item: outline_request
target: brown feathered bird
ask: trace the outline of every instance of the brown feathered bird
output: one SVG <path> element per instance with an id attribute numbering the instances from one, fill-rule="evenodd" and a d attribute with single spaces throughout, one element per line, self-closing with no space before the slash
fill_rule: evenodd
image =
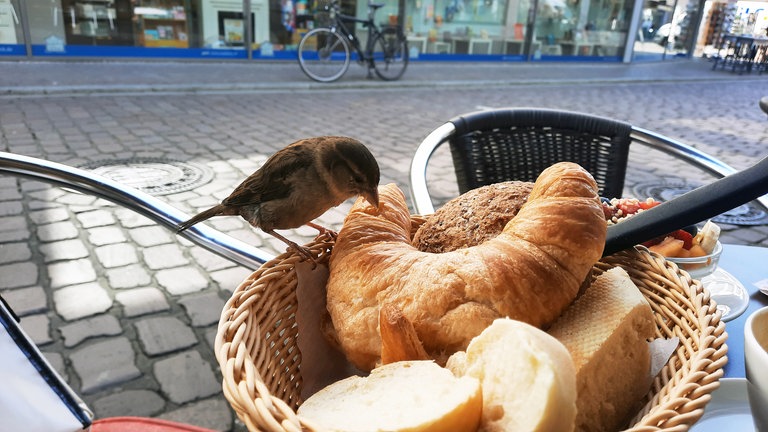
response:
<path id="1" fill-rule="evenodd" d="M 352 138 L 337 136 L 325 136 L 305 139 L 295 142 L 275 153 L 255 172 L 247 178 L 226 198 L 219 204 L 178 225 L 177 233 L 214 216 L 229 215 L 240 215 L 253 226 L 283 241 L 307 259 L 315 261 L 308 250 L 274 231 L 295 228 L 308 224 L 322 232 L 329 231 L 311 221 L 351 197 L 361 195 L 370 203 L 378 207 L 378 185 L 380 178 L 379 166 L 370 151 L 360 142 Z"/>

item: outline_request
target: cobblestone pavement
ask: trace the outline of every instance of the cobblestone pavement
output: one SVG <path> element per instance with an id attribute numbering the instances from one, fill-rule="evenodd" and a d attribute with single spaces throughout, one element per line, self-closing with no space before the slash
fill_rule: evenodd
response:
<path id="1" fill-rule="evenodd" d="M 94 166 L 99 161 L 144 159 L 189 162 L 208 174 L 192 189 L 164 194 L 159 197 L 191 214 L 218 201 L 274 151 L 302 137 L 330 134 L 350 135 L 368 144 L 382 167 L 382 183 L 394 182 L 406 191 L 409 161 L 417 144 L 433 129 L 454 115 L 487 107 L 532 106 L 568 109 L 615 117 L 675 138 L 713 155 L 741 170 L 768 154 L 768 118 L 756 105 L 760 96 L 768 95 L 766 77 L 719 74 L 717 79 L 702 79 L 702 75 L 677 76 L 672 81 L 645 75 L 640 79 L 591 79 L 574 86 L 567 65 L 553 65 L 560 70 L 560 81 L 516 83 L 496 81 L 473 87 L 432 77 L 432 86 L 370 84 L 364 87 L 332 88 L 281 85 L 280 89 L 205 88 L 159 91 L 164 83 L 155 83 L 153 93 L 135 94 L 127 88 L 110 95 L 108 82 L 100 84 L 100 92 L 70 89 L 56 94 L 39 89 L 0 95 L 0 149 L 77 166 Z M 161 417 L 222 431 L 243 430 L 220 391 L 220 375 L 212 347 L 218 317 L 228 295 L 252 270 L 234 264 L 180 238 L 146 218 L 104 200 L 24 179 L 5 176 L 0 177 L 0 292 L 22 318 L 22 325 L 53 364 L 100 418 L 123 415 Z M 630 196 L 649 183 L 700 185 L 713 179 L 666 156 L 638 147 L 631 149 L 625 196 Z M 284 250 L 283 244 L 252 230 L 236 217 L 210 220 L 214 228 L 276 254 Z M 438 202 L 457 194 L 446 148 L 437 151 L 429 171 L 430 184 Z M 768 246 L 768 224 L 747 226 L 724 225 L 724 242 Z M 319 223 L 338 229 L 350 203 L 346 203 L 322 216 Z M 309 241 L 314 230 L 303 228 L 285 234 L 294 240 Z M 447 65 L 440 73 L 455 77 Z"/>

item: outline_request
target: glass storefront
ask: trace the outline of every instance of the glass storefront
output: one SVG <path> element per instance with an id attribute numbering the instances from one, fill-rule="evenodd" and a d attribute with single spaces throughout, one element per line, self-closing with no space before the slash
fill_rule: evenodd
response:
<path id="1" fill-rule="evenodd" d="M 631 0 L 480 0 L 436 0 L 433 4 L 416 0 L 407 11 L 407 29 L 410 45 L 419 48 L 420 52 L 480 56 L 500 56 L 504 60 L 538 60 L 572 58 L 583 59 L 593 58 L 619 60 L 624 47 L 632 4 Z"/>
<path id="2" fill-rule="evenodd" d="M 24 41 L 24 37 L 20 20 L 21 16 L 19 5 L 17 0 L 0 0 L 0 55 L 25 55 L 26 53 Z"/>
<path id="3" fill-rule="evenodd" d="M 641 22 L 634 45 L 634 57 L 638 60 L 653 60 L 679 57 L 688 58 L 692 52 L 698 31 L 700 17 L 698 0 L 668 0 L 661 2 L 657 0 L 644 0 Z"/>
<path id="4" fill-rule="evenodd" d="M 637 0 L 385 0 L 386 6 L 377 11 L 376 20 L 383 25 L 401 20 L 409 42 L 411 58 L 428 60 L 517 61 L 577 60 L 582 61 L 622 61 L 627 43 L 634 47 L 632 60 L 646 57 L 689 56 L 699 47 L 694 43 L 703 37 L 697 33 L 703 14 L 699 9 L 700 0 L 644 0 L 641 11 L 634 10 Z M 0 0 L 0 56 L 22 56 L 172 58 L 295 59 L 297 45 L 303 35 L 314 26 L 314 0 Z M 341 0 L 343 13 L 365 18 L 368 12 L 367 0 Z M 727 4 L 706 1 L 705 13 L 716 8 L 710 4 Z M 752 7 L 753 14 L 760 23 L 764 18 Z M 357 34 L 364 38 L 365 29 L 357 28 Z"/>

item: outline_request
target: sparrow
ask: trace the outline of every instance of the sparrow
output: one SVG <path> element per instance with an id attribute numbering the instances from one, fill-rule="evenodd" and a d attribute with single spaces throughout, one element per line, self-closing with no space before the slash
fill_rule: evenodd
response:
<path id="1" fill-rule="evenodd" d="M 322 233 L 331 231 L 312 222 L 328 210 L 355 196 L 362 196 L 375 207 L 379 206 L 378 187 L 380 172 L 378 164 L 371 152 L 360 142 L 352 138 L 339 136 L 324 136 L 305 139 L 293 143 L 275 153 L 256 171 L 248 177 L 227 197 L 218 204 L 177 225 L 177 233 L 214 216 L 239 215 L 253 226 L 284 242 L 305 258 L 316 262 L 309 250 L 284 237 L 275 231 L 309 225 Z"/>

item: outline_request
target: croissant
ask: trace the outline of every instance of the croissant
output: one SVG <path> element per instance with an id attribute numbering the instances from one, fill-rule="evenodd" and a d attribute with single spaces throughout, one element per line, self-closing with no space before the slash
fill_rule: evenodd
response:
<path id="1" fill-rule="evenodd" d="M 580 286 L 595 262 L 601 257 L 606 235 L 606 226 L 595 182 L 591 175 L 577 164 L 562 161 L 546 169 L 536 181 L 527 202 L 499 235 L 479 245 L 439 254 L 418 251 L 411 243 L 411 219 L 403 193 L 395 184 L 379 187 L 380 202 L 378 209 L 360 199 L 354 204 L 339 233 L 330 258 L 330 272 L 327 287 L 327 306 L 338 341 L 349 361 L 362 370 L 370 370 L 381 362 L 382 340 L 379 328 L 380 312 L 385 305 L 409 321 L 425 351 L 433 360 L 444 361 L 451 353 L 466 349 L 469 342 L 497 318 L 506 317 L 522 321 L 541 328 L 552 322 L 576 297 Z M 402 335 L 405 344 L 413 346 L 413 335 Z M 409 324 L 397 328 L 410 328 Z"/>

